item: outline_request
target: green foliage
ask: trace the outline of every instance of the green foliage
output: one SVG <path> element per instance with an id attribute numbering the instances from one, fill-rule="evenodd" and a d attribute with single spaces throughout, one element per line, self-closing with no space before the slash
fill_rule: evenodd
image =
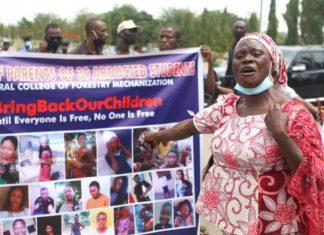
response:
<path id="1" fill-rule="evenodd" d="M 305 44 L 322 44 L 323 42 L 323 36 L 324 18 L 323 13 L 324 5 L 323 0 L 303 0 L 302 3 L 302 8 L 303 10 L 301 16 L 301 21 L 300 25 L 301 27 L 301 35 L 302 39 Z"/>
<path id="2" fill-rule="evenodd" d="M 254 11 L 250 16 L 249 20 L 248 21 L 249 31 L 252 32 L 257 32 L 259 31 L 259 27 L 260 23 L 256 13 Z"/>
<path id="3" fill-rule="evenodd" d="M 270 9 L 268 18 L 268 22 L 267 35 L 268 35 L 275 41 L 276 41 L 278 33 L 278 20 L 276 16 L 276 2 L 275 0 L 271 0 Z"/>
<path id="4" fill-rule="evenodd" d="M 144 46 L 149 48 L 158 47 L 159 33 L 161 26 L 167 24 L 174 24 L 179 26 L 182 32 L 182 43 L 183 47 L 194 47 L 205 44 L 211 47 L 213 51 L 219 54 L 226 52 L 231 45 L 233 39 L 232 30 L 232 26 L 235 20 L 239 18 L 237 15 L 229 13 L 226 8 L 222 11 L 205 9 L 201 14 L 197 15 L 187 9 L 176 9 L 172 8 L 164 9 L 160 18 L 154 19 L 152 15 L 144 11 L 138 11 L 133 5 L 123 5 L 112 10 L 98 15 L 85 11 L 80 11 L 72 21 L 61 18 L 53 14 L 38 14 L 30 21 L 23 17 L 16 25 L 5 25 L 0 23 L 0 37 L 8 37 L 19 42 L 14 44 L 21 46 L 22 44 L 21 38 L 25 36 L 32 36 L 34 45 L 37 45 L 42 36 L 46 25 L 51 22 L 56 23 L 60 26 L 63 32 L 63 37 L 68 39 L 74 43 L 78 43 L 86 38 L 84 26 L 87 20 L 94 17 L 101 19 L 107 23 L 109 36 L 107 45 L 115 45 L 117 40 L 117 25 L 124 20 L 133 19 L 135 23 L 143 27 L 143 30 L 139 36 L 137 43 L 140 47 Z M 301 40 L 306 44 L 315 44 L 323 43 L 323 37 L 324 15 L 321 10 L 324 9 L 324 0 L 302 0 L 302 13 L 299 12 L 298 5 L 299 0 L 291 0 L 287 5 L 287 10 L 284 15 L 288 28 L 288 34 L 278 34 L 278 21 L 276 17 L 276 4 L 275 0 L 271 0 L 269 15 L 269 21 L 267 34 L 279 43 L 296 44 Z M 259 21 L 256 13 L 252 13 L 248 19 L 249 31 L 259 31 Z M 298 36 L 298 17 L 300 17 L 301 39 Z"/>
<path id="5" fill-rule="evenodd" d="M 287 5 L 287 9 L 285 14 L 283 14 L 283 16 L 287 24 L 288 30 L 286 41 L 285 41 L 287 45 L 294 45 L 298 44 L 298 23 L 299 11 L 298 7 L 299 3 L 299 0 L 290 0 L 288 4 Z"/>

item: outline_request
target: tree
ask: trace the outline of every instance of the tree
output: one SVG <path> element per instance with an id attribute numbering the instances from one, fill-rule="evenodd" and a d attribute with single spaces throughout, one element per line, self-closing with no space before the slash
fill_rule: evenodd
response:
<path id="1" fill-rule="evenodd" d="M 248 21 L 248 27 L 250 32 L 258 32 L 259 30 L 259 20 L 256 13 L 254 11 L 250 16 L 249 20 Z"/>
<path id="2" fill-rule="evenodd" d="M 302 9 L 300 27 L 301 25 L 301 35 L 302 39 L 305 44 L 322 44 L 323 42 L 323 32 L 324 20 L 323 13 L 322 13 L 324 5 L 323 0 L 303 0 L 302 3 Z"/>
<path id="3" fill-rule="evenodd" d="M 39 13 L 41 14 L 38 14 L 34 17 L 32 25 L 32 34 L 33 38 L 37 39 L 41 39 L 41 37 L 45 35 L 45 28 L 48 24 L 53 23 L 55 23 L 59 25 L 62 30 L 62 28 L 64 20 L 60 19 L 57 15 L 51 14 Z"/>
<path id="4" fill-rule="evenodd" d="M 18 30 L 21 38 L 22 37 L 27 36 L 31 36 L 32 34 L 33 22 L 32 22 L 28 20 L 24 17 L 18 22 Z"/>
<path id="5" fill-rule="evenodd" d="M 112 44 L 116 44 L 117 34 L 117 28 L 118 26 L 122 21 L 132 19 L 137 25 L 138 23 L 136 19 L 137 19 L 138 12 L 136 8 L 134 6 L 130 5 L 123 5 L 120 7 L 114 7 L 113 11 L 102 14 L 100 18 L 104 20 L 107 24 L 110 37 L 109 42 Z"/>
<path id="6" fill-rule="evenodd" d="M 276 2 L 275 0 L 271 0 L 270 8 L 269 12 L 268 21 L 267 35 L 269 35 L 275 42 L 277 37 L 278 31 L 278 20 L 276 16 Z"/>
<path id="7" fill-rule="evenodd" d="M 287 38 L 286 39 L 285 44 L 291 45 L 295 45 L 298 44 L 298 18 L 300 13 L 299 12 L 298 6 L 299 4 L 299 0 L 290 0 L 288 4 L 287 3 L 287 8 L 286 13 L 283 14 L 283 16 L 287 24 L 288 30 Z"/>
<path id="8" fill-rule="evenodd" d="M 89 20 L 91 18 L 96 18 L 96 15 L 92 13 L 83 10 L 79 12 L 75 19 L 66 30 L 67 30 L 68 38 L 69 38 L 74 41 L 80 40 L 81 38 L 85 39 L 86 38 L 85 25 L 88 19 Z"/>

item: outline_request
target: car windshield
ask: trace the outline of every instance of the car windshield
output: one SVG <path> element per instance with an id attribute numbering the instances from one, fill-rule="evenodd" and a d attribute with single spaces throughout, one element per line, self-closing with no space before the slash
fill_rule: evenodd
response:
<path id="1" fill-rule="evenodd" d="M 299 50 L 295 48 L 279 47 L 281 51 L 287 67 L 289 67 L 290 64 L 292 60 L 298 51 Z"/>

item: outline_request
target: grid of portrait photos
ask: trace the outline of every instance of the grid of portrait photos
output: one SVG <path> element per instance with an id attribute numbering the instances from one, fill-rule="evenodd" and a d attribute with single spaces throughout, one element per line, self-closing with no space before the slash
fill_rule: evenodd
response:
<path id="1" fill-rule="evenodd" d="M 194 198 L 193 143 L 193 138 L 177 141 L 162 142 L 155 146 L 144 141 L 145 133 L 154 132 L 169 128 L 172 124 L 168 125 L 125 129 L 103 129 L 99 130 L 37 133 L 31 133 L 15 135 L 0 135 L 0 234 L 6 235 L 37 234 L 64 234 L 68 235 L 93 234 L 112 234 L 120 235 L 146 233 L 172 230 L 180 228 L 195 227 Z"/>

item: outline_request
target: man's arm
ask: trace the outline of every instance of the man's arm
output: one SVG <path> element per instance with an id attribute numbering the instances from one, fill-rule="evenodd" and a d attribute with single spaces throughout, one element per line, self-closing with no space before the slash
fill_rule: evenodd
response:
<path id="1" fill-rule="evenodd" d="M 215 87 L 217 79 L 217 76 L 213 68 L 213 59 L 212 52 L 210 48 L 211 47 L 206 46 L 202 45 L 204 46 L 201 46 L 201 54 L 208 64 L 208 68 L 207 77 L 205 81 L 204 88 L 205 92 L 211 95 L 214 95 L 215 91 Z"/>

